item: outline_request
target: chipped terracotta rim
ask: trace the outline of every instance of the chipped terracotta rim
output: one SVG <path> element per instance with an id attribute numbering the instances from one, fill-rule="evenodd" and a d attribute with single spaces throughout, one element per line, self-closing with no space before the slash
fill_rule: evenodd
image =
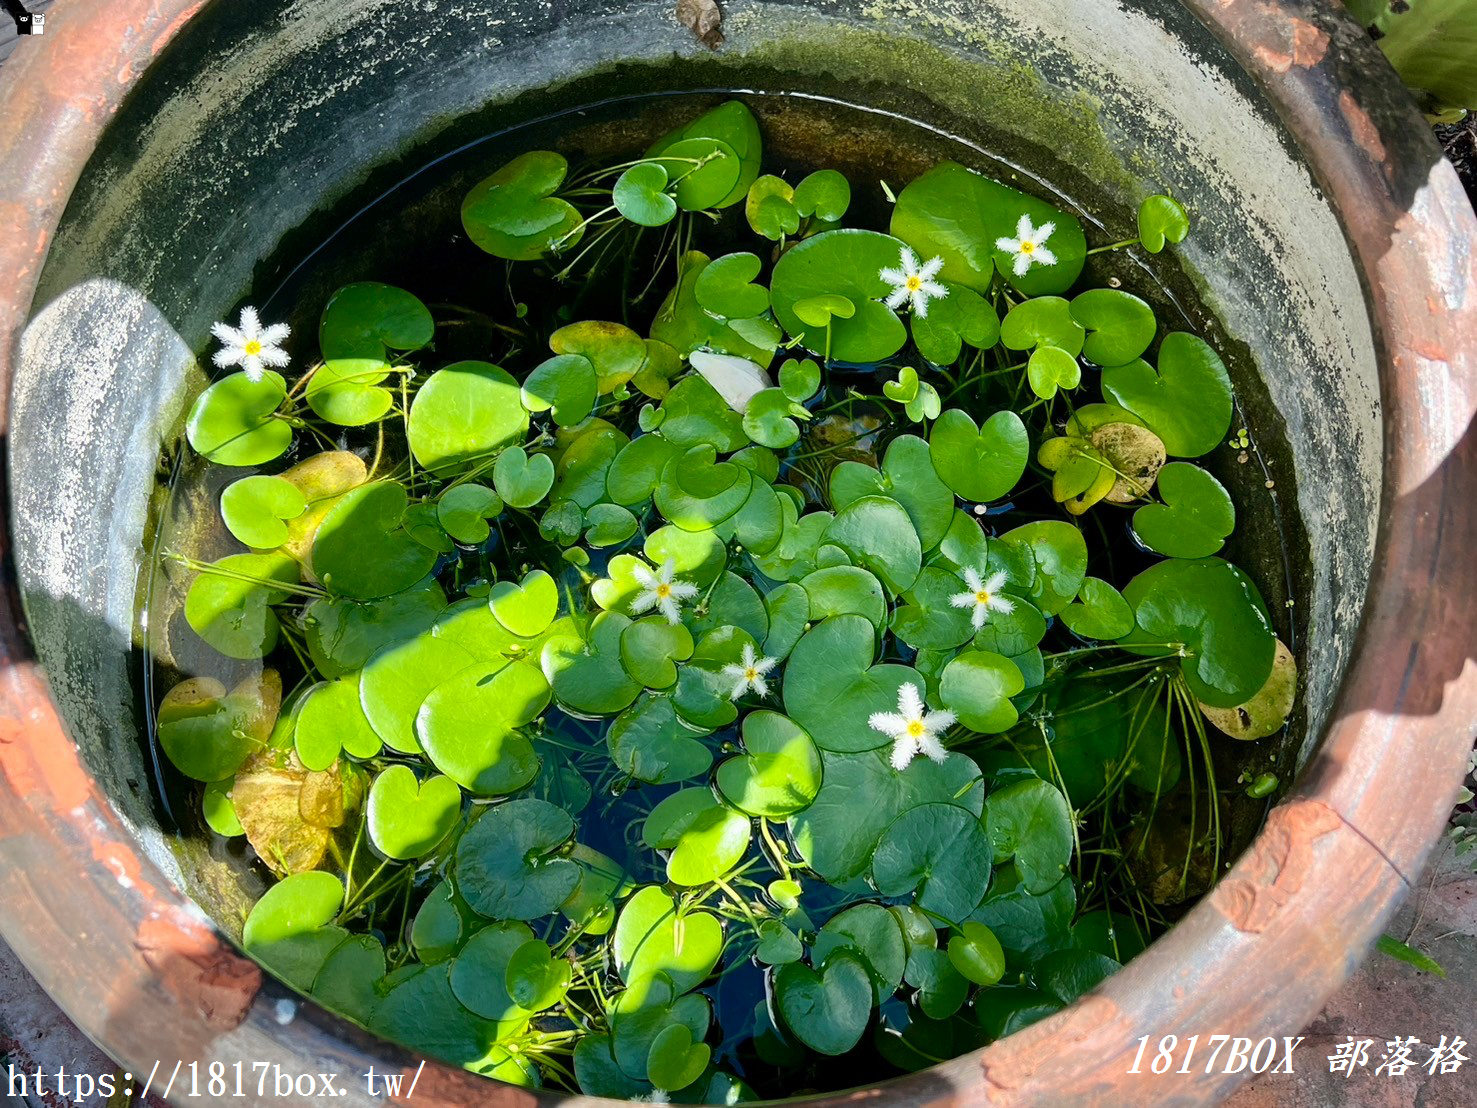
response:
<path id="1" fill-rule="evenodd" d="M 1212 893 L 1145 953 L 1072 1007 L 991 1047 L 876 1088 L 811 1099 L 816 1106 L 882 1098 L 894 1104 L 1206 1101 L 1225 1094 L 1247 1075 L 1128 1074 L 1141 1035 L 1294 1036 L 1360 961 L 1438 839 L 1461 775 L 1477 714 L 1477 642 L 1464 614 L 1477 590 L 1477 275 L 1477 224 L 1454 175 L 1374 46 L 1330 0 L 1184 0 L 1263 88 L 1339 215 L 1366 280 L 1380 363 L 1385 436 L 1382 518 L 1363 627 L 1326 735 L 1292 796 L 1274 810 L 1259 837 Z M 0 932 L 51 995 L 108 1052 L 141 1073 L 155 1060 L 266 1060 L 303 1072 L 331 1063 L 346 1074 L 368 1068 L 421 1074 L 416 1096 L 432 1103 L 554 1104 L 568 1098 L 502 1086 L 418 1056 L 373 1037 L 307 1001 L 289 1029 L 274 1018 L 288 992 L 238 953 L 144 856 L 67 738 L 29 645 L 6 546 L 0 616 Z M 14 279 L 0 306 L 0 428 L 7 416 L 13 354 L 56 223 L 94 145 L 135 80 L 203 5 L 202 0 L 71 0 L 52 12 L 45 41 L 25 44 L 4 68 L 7 114 L 0 121 L 0 270 Z M 1358 69 L 1357 88 L 1340 78 Z"/>

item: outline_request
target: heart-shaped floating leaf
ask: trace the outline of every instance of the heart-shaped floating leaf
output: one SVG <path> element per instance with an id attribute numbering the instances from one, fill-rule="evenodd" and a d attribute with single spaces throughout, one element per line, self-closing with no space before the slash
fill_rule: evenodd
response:
<path id="1" fill-rule="evenodd" d="M 342 881 L 335 875 L 319 871 L 292 874 L 271 887 L 252 908 L 244 924 L 242 946 L 252 955 L 285 980 L 301 989 L 309 988 L 325 960 L 348 934 L 340 927 L 329 927 L 343 903 L 344 889 Z"/>
<path id="2" fill-rule="evenodd" d="M 358 600 L 369 600 L 397 593 L 416 584 L 430 572 L 436 561 L 436 553 L 417 542 L 401 526 L 409 502 L 404 487 L 395 481 L 379 481 L 360 486 L 344 495 L 330 511 L 316 533 L 312 551 L 312 572 L 332 593 Z"/>
<path id="3" fill-rule="evenodd" d="M 1081 532 L 1071 524 L 1058 520 L 1042 520 L 1018 527 L 1001 536 L 1000 543 L 1013 548 L 1035 568 L 1028 597 L 1044 615 L 1055 615 L 1068 605 L 1077 595 L 1086 576 L 1087 562 L 1086 544 Z M 992 544 L 992 557 L 999 544 Z"/>
<path id="4" fill-rule="evenodd" d="M 555 477 L 555 463 L 545 454 L 528 455 L 522 446 L 510 446 L 499 454 L 493 468 L 494 485 L 505 502 L 512 507 L 527 508 L 538 504 L 552 487 Z"/>
<path id="5" fill-rule="evenodd" d="M 900 435 L 890 443 L 881 470 L 855 462 L 842 462 L 832 470 L 829 485 L 832 504 L 840 512 L 864 496 L 880 495 L 893 498 L 906 510 L 916 530 L 923 550 L 931 550 L 940 543 L 952 522 L 954 511 L 954 495 L 935 470 L 928 444 L 916 435 Z"/>
<path id="6" fill-rule="evenodd" d="M 1126 364 L 1141 356 L 1153 340 L 1157 325 L 1152 308 L 1140 298 L 1124 291 L 1113 289 L 1092 289 L 1075 296 L 1070 304 L 1071 316 L 1088 332 L 1082 352 L 1087 359 L 1101 366 L 1116 366 Z"/>
<path id="7" fill-rule="evenodd" d="M 223 781 L 233 776 L 251 754 L 261 750 L 271 735 L 281 703 L 281 681 L 275 670 L 267 669 L 256 677 L 243 679 L 228 695 L 223 685 L 211 678 L 191 678 L 176 684 L 162 699 L 157 718 L 159 742 L 173 765 L 188 777 L 207 782 Z"/>
<path id="8" fill-rule="evenodd" d="M 370 791 L 367 809 L 367 826 L 371 840 L 378 849 L 389 858 L 407 860 L 423 857 L 437 846 L 455 824 L 461 809 L 461 792 L 456 783 L 444 776 L 434 776 L 420 783 L 411 768 L 403 764 L 387 767 L 376 779 Z"/>
<path id="9" fill-rule="evenodd" d="M 1185 332 L 1171 332 L 1160 343 L 1157 371 L 1142 360 L 1102 371 L 1102 387 L 1106 396 L 1141 419 L 1162 440 L 1170 456 L 1191 458 L 1203 455 L 1219 444 L 1228 431 L 1233 410 L 1232 387 L 1223 362 L 1203 339 Z"/>
<path id="10" fill-rule="evenodd" d="M 457 890 L 475 910 L 491 918 L 533 920 L 551 912 L 573 892 L 579 880 L 579 867 L 557 851 L 574 833 L 574 822 L 564 810 L 538 799 L 516 799 L 489 809 L 463 835 L 457 847 L 454 872 Z"/>
<path id="11" fill-rule="evenodd" d="M 910 320 L 912 335 L 920 353 L 936 365 L 949 365 L 958 358 L 965 343 L 977 349 L 988 349 L 996 344 L 1000 335 L 1000 320 L 994 308 L 972 289 L 960 284 L 946 284 L 948 295 L 932 304 L 926 316 L 913 315 Z"/>
<path id="12" fill-rule="evenodd" d="M 943 162 L 912 182 L 898 195 L 891 219 L 891 232 L 911 246 L 923 259 L 939 255 L 945 260 L 940 275 L 945 281 L 959 283 L 987 294 L 997 263 L 1002 265 L 1002 275 L 1015 287 L 1030 296 L 1066 291 L 1075 283 L 1084 263 L 1087 244 L 1079 221 L 1046 203 L 952 162 Z M 1014 271 L 1015 252 L 1007 253 L 996 246 L 999 239 L 1017 239 L 1023 214 L 1037 231 L 1033 243 L 1049 249 L 1055 260 L 1048 265 L 1040 257 L 1021 274 Z M 1044 225 L 1052 224 L 1051 234 L 1042 235 Z"/>
<path id="13" fill-rule="evenodd" d="M 626 627 L 622 633 L 620 648 L 622 664 L 633 678 L 649 688 L 656 689 L 670 688 L 677 680 L 676 663 L 687 660 L 692 654 L 694 642 L 691 632 L 684 624 L 670 624 L 664 617 L 657 615 L 637 620 Z"/>
<path id="14" fill-rule="evenodd" d="M 244 829 L 234 808 L 230 796 L 231 778 L 223 781 L 208 782 L 202 794 L 201 805 L 201 813 L 207 825 L 213 832 L 226 838 L 234 838 L 244 834 Z"/>
<path id="15" fill-rule="evenodd" d="M 938 476 L 958 495 L 972 501 L 986 502 L 1005 496 L 1024 474 L 1029 452 L 1028 434 L 1018 415 L 1009 410 L 993 413 L 981 428 L 961 409 L 949 409 L 938 416 L 929 439 L 930 455 Z"/>
<path id="16" fill-rule="evenodd" d="M 1133 520 L 1134 533 L 1142 543 L 1158 553 L 1177 558 L 1198 558 L 1217 553 L 1235 527 L 1235 509 L 1229 493 L 1210 473 L 1191 464 L 1178 462 L 1165 465 L 1158 473 L 1158 490 L 1164 504 L 1147 504 L 1135 512 Z"/>
<path id="17" fill-rule="evenodd" d="M 908 809 L 922 803 L 943 802 L 959 804 L 978 816 L 983 804 L 979 765 L 962 754 L 950 754 L 942 764 L 917 758 L 901 774 L 892 767 L 885 750 L 854 754 L 823 753 L 823 786 L 810 806 L 790 818 L 792 837 L 808 865 L 828 881 L 839 884 L 867 872 L 877 841 L 893 819 Z"/>
<path id="18" fill-rule="evenodd" d="M 1116 640 L 1130 633 L 1134 626 L 1134 613 L 1120 592 L 1108 582 L 1094 577 L 1086 577 L 1080 587 L 1077 599 L 1060 612 L 1061 620 L 1077 634 L 1087 638 L 1105 640 Z"/>
<path id="19" fill-rule="evenodd" d="M 913 808 L 896 818 L 879 841 L 871 868 L 875 885 L 884 896 L 899 896 L 916 892 L 916 905 L 934 917 L 957 922 L 970 913 L 984 895 L 989 879 L 991 864 L 990 843 L 979 820 L 968 811 L 952 804 L 929 804 Z"/>
<path id="20" fill-rule="evenodd" d="M 742 357 L 763 366 L 768 365 L 782 336 L 779 327 L 763 316 L 739 322 L 716 318 L 701 307 L 695 295 L 695 282 L 710 263 L 708 256 L 699 251 L 687 251 L 679 259 L 679 281 L 661 306 L 652 324 L 651 337 L 684 356 L 700 349 Z"/>
<path id="21" fill-rule="evenodd" d="M 648 348 L 645 340 L 630 328 L 615 322 L 584 320 L 559 328 L 550 337 L 550 349 L 557 355 L 579 355 L 588 360 L 597 374 L 599 394 L 609 393 L 633 378 L 647 360 Z"/>
<path id="22" fill-rule="evenodd" d="M 410 639 L 429 626 L 446 607 L 445 594 L 433 579 L 407 590 L 379 600 L 363 603 L 336 598 L 319 599 L 309 606 L 304 617 L 309 652 L 314 664 L 325 677 L 337 677 L 360 669 L 375 651 L 387 644 Z"/>
<path id="23" fill-rule="evenodd" d="M 477 1065 L 479 1070 L 495 1070 L 504 1081 L 510 1075 L 503 1058 L 495 1059 L 487 1044 L 490 1028 L 457 998 L 450 985 L 450 967 L 444 964 L 425 966 L 409 964 L 390 974 L 381 987 L 387 989 L 367 1024 L 371 1032 L 415 1050 L 443 1059 L 455 1065 Z M 530 1080 L 525 1072 L 522 1081 Z"/>
<path id="24" fill-rule="evenodd" d="M 1075 358 L 1064 350 L 1051 346 L 1042 346 L 1033 351 L 1028 360 L 1027 375 L 1032 391 L 1043 399 L 1051 399 L 1059 389 L 1076 389 L 1080 383 L 1081 377 L 1080 366 Z"/>
<path id="25" fill-rule="evenodd" d="M 1046 296 L 1024 301 L 1010 310 L 1001 323 L 1000 340 L 1008 349 L 1024 351 L 1046 346 L 1057 347 L 1073 357 L 1082 352 L 1085 340 L 1085 330 L 1072 313 L 1070 303 L 1062 297 Z"/>
<path id="26" fill-rule="evenodd" d="M 842 218 L 850 205 L 851 189 L 847 178 L 836 169 L 823 169 L 809 173 L 794 189 L 794 207 L 801 217 L 814 217 L 823 221 L 834 223 Z"/>
<path id="27" fill-rule="evenodd" d="M 770 174 L 757 177 L 748 190 L 745 203 L 745 216 L 752 230 L 763 237 L 776 242 L 799 231 L 800 215 L 794 205 L 794 190 L 781 178 Z"/>
<path id="28" fill-rule="evenodd" d="M 975 921 L 968 921 L 963 924 L 959 933 L 951 937 L 948 947 L 948 959 L 958 972 L 973 983 L 987 988 L 996 984 L 1003 977 L 1005 969 L 1004 953 L 999 941 L 991 930 L 983 924 Z"/>
<path id="29" fill-rule="evenodd" d="M 476 659 L 471 652 L 448 638 L 421 634 L 403 641 L 388 643 L 373 654 L 365 665 L 359 679 L 361 706 L 373 729 L 389 747 L 405 753 L 419 753 L 421 748 L 414 731 L 416 714 L 424 700 L 438 684 L 472 664 Z"/>
<path id="30" fill-rule="evenodd" d="M 872 624 L 858 615 L 837 615 L 818 624 L 801 639 L 792 652 L 784 674 L 784 702 L 788 715 L 801 725 L 823 749 L 838 751 L 863 751 L 876 749 L 890 742 L 888 736 L 870 727 L 869 718 L 875 712 L 896 712 L 898 691 L 904 683 L 922 684 L 914 670 L 900 665 L 873 665 L 877 642 Z"/>
<path id="31" fill-rule="evenodd" d="M 504 659 L 474 664 L 437 683 L 421 704 L 415 716 L 415 735 L 435 768 L 477 795 L 505 795 L 525 787 L 538 773 L 539 761 L 529 740 L 517 730 L 535 719 L 548 705 L 550 688 L 539 669 L 527 661 L 507 664 Z"/>
<path id="32" fill-rule="evenodd" d="M 819 1053 L 832 1056 L 844 1054 L 858 1043 L 870 1019 L 873 996 L 871 981 L 860 959 L 848 949 L 837 952 L 817 971 L 800 963 L 793 963 L 779 967 L 774 976 L 774 996 L 780 1014 L 791 1031 L 803 1043 Z"/>
<path id="33" fill-rule="evenodd" d="M 642 832 L 643 843 L 652 848 L 669 851 L 666 869 L 668 880 L 676 885 L 693 886 L 706 884 L 724 876 L 743 858 L 750 842 L 751 826 L 747 817 L 719 801 L 707 787 L 682 789 L 658 803 L 645 820 Z"/>
<path id="34" fill-rule="evenodd" d="M 483 361 L 461 361 L 432 373 L 414 396 L 407 423 L 407 438 L 417 464 L 442 473 L 491 457 L 499 447 L 512 442 L 521 442 L 529 427 L 528 413 L 521 402 L 521 388 L 504 369 Z"/>
<path id="35" fill-rule="evenodd" d="M 612 189 L 612 203 L 622 216 L 639 225 L 649 227 L 661 226 L 671 221 L 677 211 L 676 201 L 666 191 L 669 181 L 667 168 L 659 162 L 640 162 L 623 171 Z"/>
<path id="36" fill-rule="evenodd" d="M 588 358 L 578 354 L 563 354 L 547 359 L 532 371 L 522 386 L 521 395 L 523 405 L 530 412 L 551 411 L 554 422 L 561 427 L 574 426 L 589 416 L 597 399 L 598 378 L 593 365 Z"/>
<path id="37" fill-rule="evenodd" d="M 548 639 L 542 650 L 541 661 L 543 671 L 560 702 L 577 713 L 608 715 L 618 712 L 633 702 L 643 687 L 629 676 L 621 662 L 621 638 L 631 621 L 619 613 L 607 611 L 599 614 L 587 630 L 587 639 L 571 633 L 556 635 Z"/>
<path id="38" fill-rule="evenodd" d="M 833 319 L 845 320 L 853 318 L 856 312 L 856 304 L 847 297 L 833 293 L 824 293 L 797 300 L 794 305 L 794 313 L 798 319 L 808 327 L 827 328 Z"/>
<path id="39" fill-rule="evenodd" d="M 670 696 L 646 696 L 616 718 L 606 735 L 612 759 L 626 772 L 640 780 L 655 784 L 665 784 L 690 779 L 706 773 L 712 762 L 712 755 L 706 746 L 698 741 L 708 731 L 689 725 L 679 716 Z"/>
<path id="40" fill-rule="evenodd" d="M 391 369 L 393 352 L 409 352 L 427 345 L 434 336 L 435 325 L 431 313 L 419 299 L 405 290 L 374 282 L 359 282 L 338 289 L 326 305 L 319 325 L 319 341 L 325 363 L 307 380 L 306 396 L 315 413 L 328 421 L 346 426 L 357 426 L 377 421 L 387 413 L 394 401 L 393 391 L 381 386 Z"/>
<path id="41" fill-rule="evenodd" d="M 307 509 L 307 501 L 301 490 L 293 483 L 278 476 L 257 475 L 240 479 L 227 486 L 221 497 L 221 510 L 223 521 L 234 536 L 245 545 L 260 550 L 269 550 L 280 546 L 288 540 L 289 532 L 286 521 L 295 519 Z"/>
<path id="42" fill-rule="evenodd" d="M 284 602 L 298 581 L 298 566 L 283 553 L 231 555 L 200 571 L 194 579 L 186 596 L 184 614 L 190 626 L 203 640 L 228 657 L 248 659 L 262 657 L 276 645 L 280 624 L 272 605 Z"/>
<path id="43" fill-rule="evenodd" d="M 1001 734 L 1014 725 L 1019 716 L 1011 699 L 1025 689 L 1025 680 L 1019 667 L 1008 658 L 987 651 L 967 650 L 956 656 L 945 666 L 940 679 L 940 695 L 945 707 L 954 712 L 965 726 L 981 734 Z"/>
<path id="44" fill-rule="evenodd" d="M 1255 585 L 1240 569 L 1216 557 L 1193 560 L 1171 559 L 1150 567 L 1130 581 L 1123 594 L 1134 610 L 1138 627 L 1121 641 L 1125 648 L 1146 656 L 1180 656 L 1183 674 L 1196 698 L 1213 707 L 1233 708 L 1252 698 L 1268 679 L 1275 654 L 1275 642 L 1266 608 Z"/>
<path id="45" fill-rule="evenodd" d="M 936 388 L 931 383 L 921 382 L 917 395 L 906 404 L 905 411 L 908 418 L 915 423 L 920 423 L 937 418 L 942 410 L 942 400 Z"/>
<path id="46" fill-rule="evenodd" d="M 571 205 L 553 195 L 564 181 L 569 165 L 564 157 L 551 151 L 532 151 L 514 159 L 474 187 L 463 201 L 461 211 L 462 224 L 473 242 L 483 250 L 498 257 L 516 261 L 534 261 L 552 249 L 574 247 L 582 236 L 580 213 Z"/>
<path id="47" fill-rule="evenodd" d="M 192 449 L 210 461 L 226 466 L 254 466 L 273 460 L 285 452 L 292 444 L 292 426 L 275 414 L 286 397 L 286 386 L 281 374 L 267 369 L 255 383 L 243 373 L 234 373 L 212 384 L 196 399 L 187 418 L 186 435 Z"/>
<path id="48" fill-rule="evenodd" d="M 559 1003 L 569 991 L 572 978 L 572 967 L 566 959 L 554 957 L 548 944 L 538 939 L 530 939 L 513 952 L 505 972 L 505 984 L 508 993 L 519 1006 L 530 1012 L 543 1011 Z"/>
<path id="49" fill-rule="evenodd" d="M 820 621 L 832 616 L 852 614 L 866 618 L 880 634 L 884 627 L 887 610 L 887 599 L 881 584 L 873 573 L 859 567 L 848 565 L 836 565 L 817 570 L 801 579 L 800 585 L 808 596 L 808 616 L 811 621 Z"/>
<path id="50" fill-rule="evenodd" d="M 796 419 L 808 421 L 811 417 L 808 410 L 793 400 L 780 388 L 768 388 L 754 395 L 746 407 L 743 418 L 744 431 L 753 442 L 774 449 L 783 449 L 796 443 L 801 435 Z"/>
<path id="51" fill-rule="evenodd" d="M 775 265 L 771 279 L 771 292 L 775 317 L 788 332 L 799 337 L 805 348 L 843 361 L 870 362 L 886 358 L 901 348 L 906 338 L 905 327 L 894 311 L 881 302 L 893 288 L 879 276 L 882 270 L 897 265 L 904 245 L 893 237 L 866 230 L 845 229 L 825 232 L 808 239 L 786 252 Z M 797 302 L 829 294 L 845 298 L 855 308 L 851 318 L 842 318 L 830 311 L 827 324 L 809 324 L 797 313 Z"/>
<path id="52" fill-rule="evenodd" d="M 862 496 L 840 510 L 825 531 L 823 541 L 836 545 L 847 552 L 855 563 L 874 572 L 894 593 L 903 593 L 912 586 L 921 567 L 922 546 L 911 519 L 900 503 L 888 496 Z"/>
<path id="53" fill-rule="evenodd" d="M 724 164 L 720 173 L 713 169 L 701 182 L 703 195 L 698 195 L 698 181 L 688 185 L 694 194 L 684 198 L 682 184 L 678 189 L 678 203 L 689 210 L 727 207 L 742 201 L 758 176 L 762 152 L 762 142 L 757 121 L 748 107 L 739 101 L 730 100 L 660 138 L 646 153 L 650 160 L 661 154 L 672 161 L 680 154 L 684 160 L 673 164 L 664 160 L 672 177 L 691 172 L 690 159 L 709 157 L 720 150 L 733 165 Z M 722 192 L 715 195 L 718 182 L 731 179 L 731 184 Z M 695 138 L 707 142 L 692 143 Z M 700 170 L 694 177 L 703 176 Z"/>
<path id="54" fill-rule="evenodd" d="M 524 576 L 520 584 L 505 580 L 495 583 L 489 595 L 489 602 L 494 615 L 502 625 L 515 635 L 527 638 L 538 636 L 549 627 L 557 614 L 559 602 L 558 586 L 552 577 L 544 570 L 533 570 Z"/>
<path id="55" fill-rule="evenodd" d="M 294 732 L 294 746 L 303 765 L 314 772 L 330 769 L 343 750 L 357 758 L 372 758 L 381 751 L 382 741 L 370 725 L 361 707 L 358 674 L 353 674 L 313 686 L 298 704 Z"/>
<path id="56" fill-rule="evenodd" d="M 790 399 L 798 403 L 802 403 L 809 399 L 819 390 L 821 382 L 821 371 L 814 360 L 789 358 L 782 364 L 779 373 L 779 383 L 781 388 Z"/>
<path id="57" fill-rule="evenodd" d="M 897 380 L 885 382 L 883 386 L 883 393 L 885 397 L 896 402 L 905 404 L 914 399 L 918 393 L 919 381 L 917 370 L 913 367 L 904 365 L 900 368 Z"/>
<path id="58" fill-rule="evenodd" d="M 924 568 L 906 596 L 907 603 L 900 605 L 893 613 L 891 627 L 898 638 L 917 649 L 940 650 L 953 650 L 969 640 L 974 634 L 970 611 L 953 606 L 952 598 L 965 590 L 965 583 L 949 569 L 929 566 Z"/>
<path id="59" fill-rule="evenodd" d="M 331 1010 L 363 1024 L 367 1022 L 381 998 L 376 988 L 385 976 L 387 965 L 384 947 L 379 939 L 371 935 L 354 935 L 343 942 L 324 962 L 313 982 L 311 991 L 314 998 Z"/>
<path id="60" fill-rule="evenodd" d="M 951 963 L 946 950 L 926 948 L 910 951 L 907 974 L 907 980 L 918 988 L 917 1004 L 924 1015 L 935 1020 L 944 1020 L 956 1013 L 967 999 L 969 982 Z"/>
<path id="61" fill-rule="evenodd" d="M 701 531 L 710 529 L 737 513 L 748 500 L 752 479 L 751 471 L 729 462 L 716 462 L 714 448 L 702 444 L 674 457 L 667 464 L 654 497 L 657 508 L 671 523 L 686 531 Z"/>
<path id="62" fill-rule="evenodd" d="M 769 309 L 769 293 L 763 286 L 752 283 L 761 270 L 761 260 L 753 253 L 741 252 L 715 258 L 697 277 L 694 290 L 698 303 L 707 311 L 719 317 L 730 319 L 746 319 L 761 315 Z"/>
<path id="63" fill-rule="evenodd" d="M 1244 703 L 1231 708 L 1214 707 L 1201 703 L 1200 710 L 1215 726 L 1232 738 L 1253 741 L 1274 734 L 1285 725 L 1294 705 L 1297 686 L 1297 671 L 1296 662 L 1290 650 L 1279 640 L 1275 643 L 1275 654 L 1271 672 L 1261 689 Z"/>
<path id="64" fill-rule="evenodd" d="M 694 1042 L 691 1029 L 681 1023 L 670 1025 L 657 1034 L 650 1046 L 647 1062 L 647 1077 L 654 1087 L 668 1091 L 682 1090 L 696 1082 L 708 1065 L 711 1057 L 711 1049 L 706 1043 Z"/>
<path id="65" fill-rule="evenodd" d="M 470 1011 L 511 1031 L 516 1031 L 532 1013 L 513 998 L 508 987 L 509 967 L 515 954 L 534 939 L 531 929 L 522 922 L 500 921 L 481 928 L 460 949 L 450 967 L 450 985 L 458 1001 Z"/>
<path id="66" fill-rule="evenodd" d="M 758 942 L 754 957 L 764 964 L 777 966 L 799 961 L 804 956 L 804 947 L 798 935 L 778 920 L 770 919 L 761 922 L 757 930 Z"/>
<path id="67" fill-rule="evenodd" d="M 1010 784 L 991 793 L 985 804 L 985 821 L 996 860 L 1012 859 L 1026 889 L 1034 894 L 1043 893 L 1059 882 L 1070 862 L 1074 840 L 1071 810 L 1061 792 L 1044 780 L 1032 779 Z"/>
<path id="68" fill-rule="evenodd" d="M 678 207 L 688 211 L 704 211 L 722 206 L 738 185 L 743 173 L 743 166 L 735 150 L 725 141 L 712 137 L 693 137 L 679 140 L 657 152 L 653 149 L 647 155 L 653 162 L 662 166 L 673 183 L 673 196 Z"/>
<path id="69" fill-rule="evenodd" d="M 1167 242 L 1180 243 L 1189 233 L 1189 217 L 1183 205 L 1170 196 L 1160 194 L 1147 197 L 1140 205 L 1137 215 L 1137 223 L 1141 244 L 1151 253 L 1159 253 Z"/>
<path id="70" fill-rule="evenodd" d="M 448 535 L 460 542 L 471 545 L 483 544 L 490 535 L 489 520 L 496 519 L 503 511 L 503 501 L 493 490 L 483 485 L 471 482 L 450 487 L 437 502 L 437 520 Z"/>
<path id="71" fill-rule="evenodd" d="M 706 911 L 696 910 L 679 911 L 671 895 L 659 886 L 644 886 L 632 895 L 621 912 L 614 934 L 613 951 L 616 967 L 623 980 L 632 987 L 662 975 L 669 979 L 671 989 L 679 994 L 700 985 L 716 965 L 723 947 L 723 930 L 718 918 Z"/>
<path id="72" fill-rule="evenodd" d="M 745 753 L 727 760 L 718 768 L 716 786 L 727 800 L 742 811 L 763 818 L 782 819 L 808 806 L 820 790 L 822 769 L 820 755 L 808 733 L 788 717 L 774 711 L 758 710 L 744 717 L 742 728 Z"/>
<path id="73" fill-rule="evenodd" d="M 639 528 L 639 522 L 636 516 L 626 508 L 618 505 L 602 503 L 593 505 L 585 515 L 585 540 L 591 548 L 600 548 L 620 545 L 634 536 Z"/>

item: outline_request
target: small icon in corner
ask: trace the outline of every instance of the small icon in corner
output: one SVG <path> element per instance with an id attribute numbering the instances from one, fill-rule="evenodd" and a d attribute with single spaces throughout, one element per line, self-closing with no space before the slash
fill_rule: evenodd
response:
<path id="1" fill-rule="evenodd" d="M 45 19 L 45 13 L 29 13 L 19 0 L 0 0 L 7 12 L 15 23 L 17 35 L 40 35 L 44 33 Z"/>

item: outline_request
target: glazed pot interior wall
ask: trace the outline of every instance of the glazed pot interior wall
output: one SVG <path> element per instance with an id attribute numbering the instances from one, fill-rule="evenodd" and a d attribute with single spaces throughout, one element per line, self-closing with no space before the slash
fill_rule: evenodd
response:
<path id="1" fill-rule="evenodd" d="M 143 744 L 137 627 L 160 467 L 203 376 L 195 363 L 212 321 L 225 317 L 248 291 L 277 284 L 289 262 L 323 240 L 337 222 L 416 166 L 493 130 L 612 96 L 709 87 L 830 97 L 918 119 L 1042 176 L 1097 224 L 1097 242 L 1127 237 L 1138 198 L 1170 188 L 1196 215 L 1195 233 L 1157 273 L 1191 305 L 1189 325 L 1210 335 L 1231 362 L 1247 424 L 1265 450 L 1269 472 L 1248 465 L 1232 488 L 1249 515 L 1283 514 L 1292 575 L 1271 540 L 1249 556 L 1285 637 L 1295 629 L 1305 681 L 1299 735 L 1317 737 L 1352 646 L 1370 563 L 1378 506 L 1380 431 L 1373 341 L 1358 274 L 1334 214 L 1250 80 L 1176 0 L 1004 0 L 873 5 L 845 0 L 728 3 L 723 50 L 713 54 L 671 18 L 671 4 L 467 0 L 444 10 L 390 0 L 304 0 L 206 7 L 139 84 L 86 169 L 51 249 L 17 367 L 10 440 L 15 556 L 37 651 L 83 755 L 156 860 L 210 909 L 229 909 L 232 862 L 174 849 L 153 799 L 151 756 Z M 780 149 L 813 143 L 819 156 L 843 160 L 877 141 L 865 116 L 768 98 L 762 115 Z"/>

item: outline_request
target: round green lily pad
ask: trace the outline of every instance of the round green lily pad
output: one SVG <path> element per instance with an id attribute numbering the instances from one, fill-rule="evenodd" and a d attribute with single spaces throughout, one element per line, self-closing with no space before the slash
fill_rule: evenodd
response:
<path id="1" fill-rule="evenodd" d="M 454 873 L 458 891 L 475 910 L 492 918 L 531 920 L 552 912 L 573 892 L 579 881 L 578 865 L 558 853 L 560 847 L 574 834 L 572 817 L 558 807 L 537 799 L 518 799 L 491 808 L 463 834 L 456 851 Z"/>

